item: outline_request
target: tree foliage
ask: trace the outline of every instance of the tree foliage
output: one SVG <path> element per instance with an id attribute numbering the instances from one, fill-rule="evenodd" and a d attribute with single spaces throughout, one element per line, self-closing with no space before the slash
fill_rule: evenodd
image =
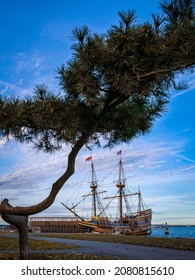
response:
<path id="1" fill-rule="evenodd" d="M 75 28 L 72 33 L 74 40 L 72 47 L 73 52 L 72 59 L 57 69 L 60 91 L 59 95 L 51 93 L 45 85 L 39 85 L 35 88 L 33 96 L 26 99 L 14 98 L 0 98 L 0 131 L 2 136 L 7 137 L 11 136 L 22 142 L 33 142 L 37 148 L 49 152 L 60 148 L 63 143 L 75 145 L 84 135 L 88 135 L 85 145 L 98 144 L 100 137 L 105 139 L 107 146 L 112 146 L 123 141 L 126 142 L 141 134 L 148 132 L 157 117 L 161 115 L 169 98 L 169 90 L 171 86 L 177 87 L 175 78 L 177 74 L 193 69 L 195 59 L 194 32 L 194 4 L 193 0 L 165 1 L 160 3 L 163 12 L 161 16 L 152 15 L 152 22 L 136 23 L 135 11 L 119 12 L 119 25 L 114 25 L 103 35 L 92 33 L 86 25 L 81 28 Z"/>

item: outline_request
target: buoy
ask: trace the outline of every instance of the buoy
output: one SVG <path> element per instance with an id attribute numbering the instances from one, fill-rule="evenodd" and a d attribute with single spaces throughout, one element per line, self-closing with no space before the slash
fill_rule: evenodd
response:
<path id="1" fill-rule="evenodd" d="M 169 234 L 169 229 L 166 221 L 164 228 L 164 230 L 165 234 Z"/>

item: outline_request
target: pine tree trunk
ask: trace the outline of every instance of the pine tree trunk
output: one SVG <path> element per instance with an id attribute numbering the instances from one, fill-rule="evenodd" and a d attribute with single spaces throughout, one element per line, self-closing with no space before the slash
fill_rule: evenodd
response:
<path id="1" fill-rule="evenodd" d="M 19 243 L 20 255 L 20 259 L 22 260 L 26 260 L 30 259 L 29 245 L 28 238 L 28 218 L 27 216 L 23 216 L 22 219 L 22 227 L 21 225 L 18 229 L 19 233 Z"/>
<path id="2" fill-rule="evenodd" d="M 28 216 L 19 216 L 2 213 L 1 215 L 4 220 L 10 224 L 15 226 L 18 230 L 19 234 L 19 241 L 20 259 L 22 260 L 26 260 L 30 259 L 29 247 L 28 238 Z"/>

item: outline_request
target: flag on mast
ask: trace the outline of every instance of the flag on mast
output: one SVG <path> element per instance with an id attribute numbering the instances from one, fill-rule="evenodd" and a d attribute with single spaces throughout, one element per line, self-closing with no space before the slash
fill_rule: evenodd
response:
<path id="1" fill-rule="evenodd" d="M 117 152 L 117 155 L 121 155 L 122 153 L 122 151 L 121 150 Z"/>
<path id="2" fill-rule="evenodd" d="M 85 161 L 89 161 L 92 160 L 92 156 L 90 156 L 86 158 Z"/>

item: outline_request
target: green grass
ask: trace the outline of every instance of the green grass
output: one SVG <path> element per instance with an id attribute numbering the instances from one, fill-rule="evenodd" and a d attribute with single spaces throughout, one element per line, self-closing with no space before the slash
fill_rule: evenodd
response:
<path id="1" fill-rule="evenodd" d="M 67 249 L 72 249 L 77 247 L 78 246 L 59 243 L 40 240 L 35 240 L 29 239 L 29 245 L 32 250 L 48 250 Z M 5 236 L 0 236 L 0 250 L 18 250 L 19 248 L 18 242 L 18 238 L 11 237 Z"/>

